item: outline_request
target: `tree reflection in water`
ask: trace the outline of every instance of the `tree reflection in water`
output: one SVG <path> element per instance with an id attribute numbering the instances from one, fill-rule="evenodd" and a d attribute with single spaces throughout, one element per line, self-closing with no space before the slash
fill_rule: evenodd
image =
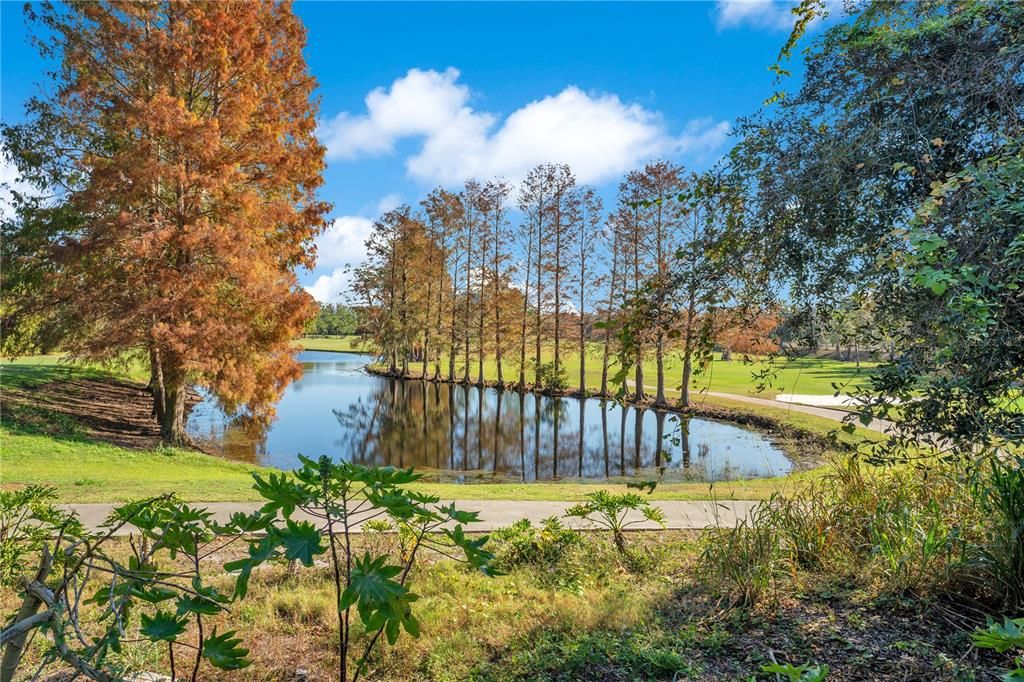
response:
<path id="1" fill-rule="evenodd" d="M 564 478 L 599 479 L 669 473 L 669 478 L 703 479 L 712 448 L 709 442 L 698 441 L 694 458 L 689 429 L 691 419 L 663 411 L 619 405 L 605 400 L 539 396 L 461 384 L 455 385 L 385 379 L 375 392 L 354 402 L 344 411 L 334 411 L 341 432 L 336 444 L 342 452 L 352 452 L 360 464 L 406 466 L 432 470 L 440 479 L 497 478 L 525 481 Z"/>
<path id="2" fill-rule="evenodd" d="M 539 396 L 464 384 L 456 385 L 387 379 L 366 374 L 362 369 L 364 359 L 346 354 L 305 352 L 303 377 L 288 387 L 278 407 L 278 419 L 269 425 L 226 416 L 212 399 L 203 400 L 192 412 L 188 424 L 190 436 L 230 458 L 288 469 L 296 465 L 296 454 L 352 458 L 366 465 L 414 466 L 441 480 L 550 480 L 555 478 L 614 479 L 625 477 L 704 480 L 780 475 L 792 469 L 789 461 L 763 434 L 733 425 L 594 399 Z"/>

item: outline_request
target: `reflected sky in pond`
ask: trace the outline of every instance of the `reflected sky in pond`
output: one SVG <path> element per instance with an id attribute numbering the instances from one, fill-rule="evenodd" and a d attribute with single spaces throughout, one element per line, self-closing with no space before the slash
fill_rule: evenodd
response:
<path id="1" fill-rule="evenodd" d="M 371 465 L 413 466 L 431 471 L 431 478 L 444 481 L 526 481 L 580 478 L 588 479 L 651 478 L 662 472 L 665 480 L 726 480 L 784 475 L 793 467 L 782 451 L 760 432 L 736 425 L 645 409 L 637 409 L 595 399 L 555 398 L 492 389 L 381 378 L 365 373 L 366 355 L 307 351 L 299 355 L 305 375 L 289 386 L 277 407 L 277 419 L 266 429 L 229 420 L 211 400 L 204 400 L 192 411 L 188 423 L 189 434 L 229 458 L 287 469 L 296 467 L 298 453 L 315 458 L 323 454 Z"/>

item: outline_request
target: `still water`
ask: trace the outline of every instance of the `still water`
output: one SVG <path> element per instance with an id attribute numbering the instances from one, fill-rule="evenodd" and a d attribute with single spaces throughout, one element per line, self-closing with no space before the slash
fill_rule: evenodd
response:
<path id="1" fill-rule="evenodd" d="M 731 424 L 618 405 L 596 399 L 556 398 L 491 389 L 382 378 L 363 371 L 368 355 L 307 351 L 299 355 L 305 374 L 288 387 L 277 407 L 277 419 L 268 427 L 258 427 L 228 418 L 212 400 L 204 399 L 189 415 L 188 433 L 229 458 L 286 469 L 296 467 L 298 453 L 314 458 L 324 454 L 370 465 L 414 466 L 430 471 L 433 479 L 448 481 L 539 481 L 563 478 L 601 479 L 663 476 L 663 480 L 713 481 L 783 475 L 793 467 L 782 451 L 760 432 Z"/>

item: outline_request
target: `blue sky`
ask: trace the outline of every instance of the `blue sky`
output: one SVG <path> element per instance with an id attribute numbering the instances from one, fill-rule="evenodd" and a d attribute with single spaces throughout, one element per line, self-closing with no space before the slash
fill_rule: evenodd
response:
<path id="1" fill-rule="evenodd" d="M 321 87 L 321 138 L 329 149 L 324 198 L 334 203 L 331 228 L 318 242 L 320 261 L 315 271 L 300 276 L 319 299 L 335 299 L 345 285 L 344 266 L 363 259 L 362 241 L 379 212 L 402 202 L 414 203 L 437 184 L 456 187 L 469 175 L 485 179 L 498 175 L 514 181 L 529 167 L 544 161 L 570 162 L 580 180 L 597 187 L 610 204 L 620 175 L 656 156 L 673 159 L 696 171 L 709 166 L 729 148 L 729 130 L 736 118 L 754 112 L 774 88 L 768 69 L 791 27 L 790 3 L 748 0 L 741 2 L 627 3 L 385 3 L 296 2 L 295 8 L 308 28 L 307 60 Z M 29 43 L 20 1 L 0 4 L 0 115 L 8 124 L 23 118 L 23 102 L 43 79 L 45 66 Z M 5 163 L 0 180 L 13 181 L 12 170 Z"/>

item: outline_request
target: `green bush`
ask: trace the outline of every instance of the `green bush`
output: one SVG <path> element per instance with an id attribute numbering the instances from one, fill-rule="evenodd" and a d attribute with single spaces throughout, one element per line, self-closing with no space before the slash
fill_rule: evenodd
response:
<path id="1" fill-rule="evenodd" d="M 491 548 L 495 556 L 495 569 L 505 572 L 526 566 L 533 568 L 541 583 L 547 586 L 576 591 L 580 589 L 586 574 L 584 538 L 579 532 L 566 527 L 555 516 L 544 520 L 538 529 L 527 519 L 522 519 L 507 527 L 493 532 L 491 536 Z"/>
<path id="2" fill-rule="evenodd" d="M 737 604 L 751 604 L 769 589 L 780 571 L 803 571 L 840 576 L 885 593 L 971 591 L 992 599 L 1001 593 L 1014 606 L 1024 593 L 1022 533 L 1024 518 L 1024 473 L 1010 462 L 996 464 L 972 485 L 968 473 L 947 463 L 918 468 L 872 468 L 853 459 L 833 465 L 826 474 L 785 494 L 777 494 L 759 505 L 738 528 L 714 528 L 703 534 L 700 569 L 707 582 Z"/>
<path id="3" fill-rule="evenodd" d="M 559 392 L 566 390 L 568 386 L 568 381 L 565 369 L 563 365 L 553 362 L 541 363 L 537 368 L 537 377 L 536 382 L 538 387 L 548 390 Z"/>

